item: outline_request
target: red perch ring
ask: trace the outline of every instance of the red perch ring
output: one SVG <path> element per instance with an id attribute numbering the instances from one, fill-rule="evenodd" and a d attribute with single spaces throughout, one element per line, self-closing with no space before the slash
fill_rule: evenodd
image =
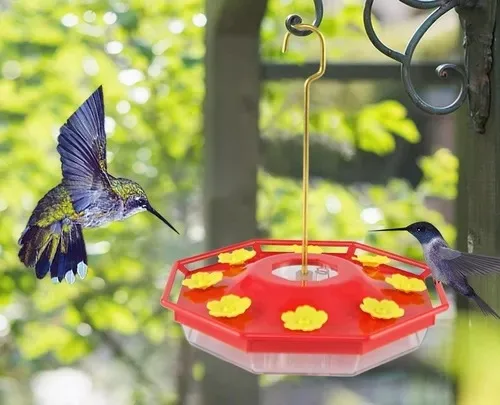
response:
<path id="1" fill-rule="evenodd" d="M 359 243 L 347 241 L 311 241 L 309 245 L 307 276 L 301 274 L 301 241 L 256 239 L 244 242 L 177 261 L 173 265 L 161 302 L 163 306 L 173 311 L 175 321 L 182 325 L 186 337 L 192 345 L 256 374 L 287 374 L 349 376 L 358 374 L 417 349 L 421 344 L 428 328 L 434 325 L 437 314 L 446 311 L 449 306 L 443 287 L 436 283 L 437 302 L 433 303 L 423 281 L 430 275 L 428 267 L 423 263 Z M 230 256 L 221 264 L 217 259 L 218 255 L 237 251 L 245 256 L 242 260 Z M 226 263 L 232 261 L 244 260 L 243 264 Z"/>

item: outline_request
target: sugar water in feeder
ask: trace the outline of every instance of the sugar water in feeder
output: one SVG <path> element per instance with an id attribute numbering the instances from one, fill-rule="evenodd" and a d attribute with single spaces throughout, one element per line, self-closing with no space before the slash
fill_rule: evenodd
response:
<path id="1" fill-rule="evenodd" d="M 307 209 L 309 158 L 309 85 L 322 76 L 326 66 L 325 38 L 313 25 L 299 24 L 295 28 L 313 30 L 321 40 L 321 61 L 319 71 L 307 79 L 304 86 L 304 111 L 303 232 L 303 240 L 254 239 L 180 260 L 174 263 L 161 300 L 163 306 L 173 311 L 175 321 L 182 325 L 186 338 L 194 346 L 251 372 L 261 374 L 289 374 L 335 376 L 353 376 L 415 350 L 420 346 L 427 331 L 435 322 L 437 315 L 449 307 L 442 285 L 436 284 L 437 304 L 433 303 L 424 281 L 430 274 L 428 267 L 423 263 L 356 242 L 346 241 L 307 241 Z M 285 52 L 290 33 L 286 33 L 283 50 Z"/>

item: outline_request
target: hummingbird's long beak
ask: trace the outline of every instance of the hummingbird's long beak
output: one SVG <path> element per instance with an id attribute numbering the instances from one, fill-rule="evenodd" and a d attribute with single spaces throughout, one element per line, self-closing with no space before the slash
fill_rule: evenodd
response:
<path id="1" fill-rule="evenodd" d="M 148 211 L 154 215 L 167 225 L 178 234 L 180 233 L 174 228 L 172 224 L 171 224 L 158 212 L 149 204 L 148 204 L 146 208 L 147 210 Z"/>
<path id="2" fill-rule="evenodd" d="M 405 227 L 402 227 L 398 228 L 390 228 L 374 230 L 370 230 L 369 232 L 373 232 L 390 231 L 407 231 L 407 228 Z"/>

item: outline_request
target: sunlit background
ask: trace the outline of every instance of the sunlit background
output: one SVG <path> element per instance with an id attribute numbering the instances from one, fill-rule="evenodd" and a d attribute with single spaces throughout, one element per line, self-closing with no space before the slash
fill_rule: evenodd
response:
<path id="1" fill-rule="evenodd" d="M 208 23 L 203 0 L 177 0 L 120 1 L 0 0 L 0 405 L 199 404 L 204 394 L 198 383 L 207 371 L 190 351 L 169 312 L 160 306 L 160 297 L 173 260 L 203 252 L 206 240 L 203 218 L 203 124 L 205 28 Z M 414 108 L 406 95 L 399 78 L 323 80 L 313 85 L 310 212 L 310 239 L 345 239 L 362 241 L 421 260 L 421 249 L 411 236 L 384 234 L 368 238 L 367 231 L 378 226 L 403 226 L 422 218 L 434 223 L 452 245 L 455 239 L 454 219 L 458 162 L 454 154 L 457 116 L 431 117 Z M 56 145 L 57 131 L 71 113 L 102 83 L 104 89 L 109 172 L 141 183 L 154 206 L 182 232 L 180 238 L 147 213 L 102 228 L 84 231 L 90 266 L 88 278 L 73 285 L 52 285 L 49 279 L 39 281 L 19 263 L 17 241 L 36 202 L 62 179 Z M 427 337 L 424 347 L 412 358 L 353 379 L 260 377 L 262 405 L 328 405 L 455 404 L 454 386 L 442 367 L 431 367 L 429 360 L 450 335 L 455 310 L 453 305 Z M 262 236 L 292 239 L 301 237 L 300 198 L 301 188 L 302 80 L 265 80 L 260 101 L 261 146 L 258 178 L 257 219 Z M 362 23 L 362 1 L 325 0 L 325 17 L 320 28 L 327 38 L 329 66 L 344 63 L 372 64 L 389 63 L 368 41 Z M 295 13 L 314 18 L 312 0 L 269 0 L 261 31 L 261 55 L 263 65 L 317 61 L 319 54 L 316 40 L 293 38 L 287 55 L 280 54 L 286 16 Z M 383 41 L 400 50 L 427 14 L 406 7 L 394 0 L 376 0 L 376 27 Z M 458 17 L 450 12 L 424 38 L 415 57 L 416 61 L 458 61 L 461 56 Z M 441 106 L 454 99 L 456 88 L 414 77 L 421 96 Z"/>

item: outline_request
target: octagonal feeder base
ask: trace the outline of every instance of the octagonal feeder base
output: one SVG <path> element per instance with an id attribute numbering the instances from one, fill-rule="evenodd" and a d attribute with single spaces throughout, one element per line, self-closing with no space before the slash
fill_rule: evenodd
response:
<path id="1" fill-rule="evenodd" d="M 174 264 L 162 298 L 162 305 L 174 311 L 174 320 L 183 325 L 186 337 L 191 344 L 224 360 L 254 373 L 335 376 L 350 376 L 358 374 L 415 350 L 420 346 L 428 328 L 434 325 L 437 314 L 446 310 L 449 306 L 442 285 L 436 284 L 436 303 L 432 302 L 429 291 L 408 294 L 395 289 L 384 280 L 388 275 L 399 274 L 424 279 L 430 274 L 426 264 L 355 242 L 331 241 L 310 241 L 309 245 L 320 246 L 322 254 L 308 254 L 308 272 L 305 276 L 300 273 L 301 254 L 291 252 L 292 245 L 300 245 L 302 241 L 284 240 L 252 240 L 178 261 Z M 281 317 L 282 312 L 294 310 L 301 305 L 309 305 L 328 313 L 328 320 L 320 329 L 308 332 L 289 330 L 284 327 Z M 229 294 L 251 298 L 252 304 L 245 313 L 234 318 L 217 318 L 210 316 L 206 306 L 208 302 Z M 393 300 L 406 311 L 403 317 L 389 320 L 374 319 L 358 307 L 365 297 Z M 203 290 L 190 290 L 180 283 L 193 273 L 221 271 L 224 277 L 218 284 Z M 217 263 L 218 254 L 242 248 L 255 250 L 255 256 L 240 266 Z M 352 258 L 361 253 L 370 253 L 387 257 L 392 261 L 374 268 L 366 268 Z"/>
<path id="2" fill-rule="evenodd" d="M 417 350 L 423 342 L 427 329 L 415 333 L 365 354 L 332 354 L 328 353 L 320 354 L 288 353 L 259 353 L 242 351 L 189 327 L 183 326 L 183 330 L 186 338 L 191 345 L 236 366 L 255 374 L 275 374 L 348 377 L 357 375 Z"/>

